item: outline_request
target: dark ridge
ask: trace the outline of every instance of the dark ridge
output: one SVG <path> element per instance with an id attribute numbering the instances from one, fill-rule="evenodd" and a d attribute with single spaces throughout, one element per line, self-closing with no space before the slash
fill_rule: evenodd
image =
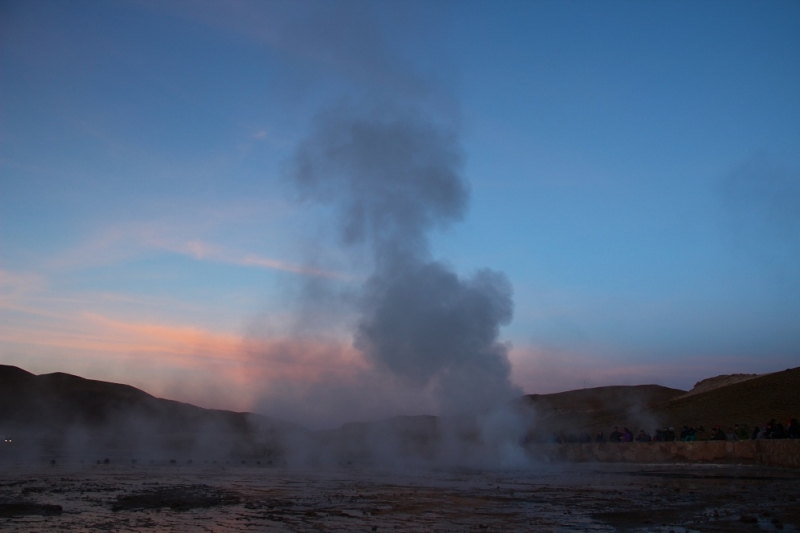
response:
<path id="1" fill-rule="evenodd" d="M 22 382 L 27 379 L 31 379 L 36 377 L 35 375 L 20 368 L 8 365 L 0 365 L 0 384 L 4 387 L 17 383 Z"/>
<path id="2" fill-rule="evenodd" d="M 708 430 L 718 423 L 725 429 L 736 424 L 751 429 L 772 419 L 785 424 L 788 419 L 800 417 L 800 367 L 720 386 L 706 391 L 688 395 L 683 391 L 655 385 L 602 387 L 569 391 L 553 394 L 525 396 L 516 404 L 530 415 L 531 439 L 547 439 L 556 434 L 567 436 L 588 433 L 593 437 L 602 430 L 607 437 L 613 426 L 626 427 L 635 432 L 642 428 L 651 434 L 656 428 L 692 426 L 701 426 Z M 710 437 L 707 431 L 699 434 L 700 439 Z"/>
<path id="3" fill-rule="evenodd" d="M 207 409 L 176 401 L 157 398 L 132 386 L 88 379 L 60 372 L 37 376 L 16 367 L 4 365 L 0 367 L 0 431 L 6 436 L 13 436 L 13 447 L 19 454 L 24 449 L 34 449 L 53 454 L 90 450 L 117 450 L 131 459 L 137 451 L 145 454 L 158 451 L 201 452 L 212 455 L 231 455 L 270 457 L 278 455 L 284 437 L 307 431 L 300 426 L 252 413 Z"/>
<path id="4" fill-rule="evenodd" d="M 772 418 L 784 425 L 789 418 L 800 418 L 800 367 L 756 377 L 689 396 L 673 399 L 658 408 L 668 422 L 675 427 L 700 424 L 708 428 L 718 423 L 725 427 L 737 424 L 752 427 L 762 425 Z"/>
<path id="5" fill-rule="evenodd" d="M 685 393 L 686 391 L 655 385 L 639 385 L 637 386 L 608 386 L 574 390 L 557 393 L 541 395 L 537 394 L 527 395 L 522 398 L 522 402 L 528 405 L 535 406 L 540 412 L 556 414 L 564 413 L 612 411 L 628 409 L 631 405 L 655 406 Z"/>
<path id="6" fill-rule="evenodd" d="M 650 433 L 662 422 L 658 413 L 658 406 L 685 393 L 686 391 L 655 385 L 640 385 L 638 386 L 611 386 L 581 389 L 551 394 L 523 396 L 516 404 L 530 419 L 531 431 L 529 438 L 536 440 L 549 440 L 554 433 L 566 437 L 588 433 L 593 436 L 602 431 L 608 434 L 614 426 L 634 428 L 644 428 Z"/>
<path id="7" fill-rule="evenodd" d="M 337 430 L 311 432 L 294 424 L 250 413 L 206 409 L 180 402 L 158 398 L 128 385 L 91 380 L 63 373 L 35 375 L 15 367 L 0 365 L 0 434 L 14 437 L 12 444 L 3 443 L 2 453 L 35 449 L 54 457 L 61 453 L 104 453 L 95 457 L 127 457 L 127 461 L 155 453 L 178 464 L 205 457 L 258 458 L 268 464 L 280 464 L 288 451 L 314 450 L 342 464 L 355 464 L 401 456 L 434 460 L 448 453 L 448 439 L 456 439 L 465 453 L 480 452 L 481 441 L 487 437 L 480 416 L 400 416 L 380 421 L 347 423 Z M 657 428 L 691 426 L 738 425 L 751 428 L 774 418 L 781 422 L 800 416 L 800 367 L 729 384 L 687 396 L 684 391 L 656 385 L 595 387 L 552 394 L 523 396 L 509 406 L 517 416 L 508 420 L 527 441 L 552 441 L 553 435 L 581 438 L 602 431 L 607 435 L 614 426 L 651 432 Z"/>

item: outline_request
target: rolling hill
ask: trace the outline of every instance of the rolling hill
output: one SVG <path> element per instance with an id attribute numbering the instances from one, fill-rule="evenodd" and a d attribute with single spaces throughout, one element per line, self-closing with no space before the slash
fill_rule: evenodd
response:
<path id="1" fill-rule="evenodd" d="M 655 428 L 691 426 L 702 426 L 708 430 L 717 423 L 726 428 L 737 424 L 749 428 L 764 424 L 772 418 L 784 423 L 790 418 L 800 418 L 800 367 L 758 376 L 750 375 L 719 376 L 701 381 L 689 392 L 653 385 L 591 388 L 546 395 L 529 395 L 522 398 L 519 405 L 529 418 L 531 426 L 531 438 L 542 440 L 553 434 L 576 435 L 586 432 L 593 436 L 602 430 L 607 435 L 614 426 L 627 427 L 636 433 L 641 428 L 652 434 Z M 709 433 L 701 433 L 700 438 L 707 437 Z"/>
<path id="2" fill-rule="evenodd" d="M 773 418 L 782 423 L 791 418 L 800 418 L 800 367 L 763 375 L 687 396 L 673 399 L 657 407 L 657 412 L 670 425 L 677 427 L 684 425 L 703 425 L 707 428 L 717 423 L 725 427 L 737 424 L 751 427 L 764 424 Z"/>
<path id="3" fill-rule="evenodd" d="M 293 424 L 255 414 L 202 408 L 171 400 L 161 399 L 128 385 L 86 379 L 63 373 L 35 375 L 16 367 L 0 365 L 0 435 L 14 435 L 14 446 L 0 446 L 0 458 L 19 454 L 93 457 L 102 454 L 121 458 L 156 457 L 257 458 L 268 461 L 282 461 L 289 457 L 305 464 L 391 461 L 392 456 L 427 461 L 452 460 L 475 464 L 511 442 L 552 440 L 552 434 L 573 435 L 607 433 L 615 426 L 652 432 L 657 428 L 686 425 L 711 427 L 715 424 L 753 427 L 774 418 L 782 422 L 800 416 L 800 367 L 758 376 L 720 376 L 699 382 L 689 395 L 684 391 L 656 385 L 598 387 L 541 395 L 526 395 L 508 406 L 489 413 L 462 417 L 402 416 L 375 422 L 352 422 L 331 431 L 311 431 Z"/>
<path id="4" fill-rule="evenodd" d="M 31 452 L 80 454 L 103 450 L 142 456 L 180 452 L 210 455 L 279 455 L 286 438 L 306 432 L 302 427 L 256 414 L 207 409 L 180 402 L 158 398 L 128 385 L 92 380 L 64 373 L 35 375 L 13 366 L 0 365 L 0 433 L 15 436 L 15 440 Z"/>

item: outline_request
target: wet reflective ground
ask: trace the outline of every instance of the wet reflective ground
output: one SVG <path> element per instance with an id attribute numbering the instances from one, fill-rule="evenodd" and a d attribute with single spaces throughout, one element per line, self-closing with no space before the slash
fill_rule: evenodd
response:
<path id="1" fill-rule="evenodd" d="M 435 471 L 384 471 L 376 469 L 346 469 L 319 471 L 281 469 L 252 464 L 161 464 L 144 465 L 86 464 L 0 465 L 0 531 L 45 531 L 192 532 L 196 531 L 399 532 L 503 531 L 634 531 L 661 532 L 800 531 L 800 472 L 762 467 L 699 465 L 583 465 L 510 471 L 447 470 Z"/>

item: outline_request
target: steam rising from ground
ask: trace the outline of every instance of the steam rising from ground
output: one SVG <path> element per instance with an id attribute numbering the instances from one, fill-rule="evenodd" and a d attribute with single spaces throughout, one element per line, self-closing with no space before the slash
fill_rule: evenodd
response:
<path id="1" fill-rule="evenodd" d="M 465 278 L 432 254 L 428 234 L 457 222 L 466 215 L 470 191 L 462 175 L 463 162 L 455 101 L 442 87 L 413 68 L 392 50 L 368 4 L 344 2 L 312 9 L 282 3 L 278 13 L 254 9 L 244 26 L 277 51 L 309 60 L 326 87 L 336 87 L 335 93 L 313 120 L 308 134 L 298 143 L 285 168 L 288 181 L 303 201 L 330 211 L 346 262 L 368 272 L 363 282 L 331 279 L 298 280 L 303 286 L 293 294 L 290 306 L 298 310 L 294 331 L 300 346 L 311 339 L 320 346 L 314 356 L 327 371 L 323 377 L 314 367 L 301 363 L 302 374 L 275 380 L 274 362 L 297 357 L 292 338 L 284 348 L 264 341 L 270 337 L 266 324 L 255 323 L 246 342 L 251 375 L 264 375 L 264 389 L 256 410 L 318 428 L 329 428 L 347 421 L 379 419 L 402 414 L 451 414 L 482 411 L 521 395 L 509 381 L 508 347 L 498 342 L 499 327 L 512 321 L 512 286 L 503 274 L 485 269 Z"/>
<path id="2" fill-rule="evenodd" d="M 317 201 L 333 203 L 337 206 L 344 244 L 351 245 L 366 242 L 372 247 L 380 270 L 403 266 L 402 261 L 424 259 L 428 254 L 427 232 L 433 227 L 446 225 L 463 217 L 470 192 L 460 176 L 462 160 L 455 132 L 438 126 L 420 113 L 386 106 L 364 109 L 341 105 L 319 115 L 310 136 L 298 147 L 291 175 L 306 198 Z"/>
<path id="3" fill-rule="evenodd" d="M 108 461 L 128 463 L 142 461 L 184 463 L 196 461 L 249 462 L 257 464 L 303 467 L 336 467 L 344 465 L 385 466 L 473 465 L 478 466 L 519 465 L 527 456 L 521 449 L 531 419 L 521 410 L 508 407 L 478 416 L 444 417 L 425 416 L 397 417 L 372 423 L 348 423 L 338 429 L 318 431 L 258 415 L 204 409 L 187 404 L 156 398 L 130 386 L 89 380 L 65 374 L 34 375 L 17 368 L 0 366 L 0 432 L 3 436 L 0 461 Z"/>
<path id="4" fill-rule="evenodd" d="M 510 321 L 512 315 L 511 286 L 502 274 L 485 270 L 466 280 L 461 279 L 439 262 L 426 262 L 408 266 L 406 270 L 393 275 L 377 274 L 367 283 L 364 314 L 356 335 L 355 346 L 363 350 L 375 364 L 416 385 L 433 387 L 441 409 L 446 413 L 476 412 L 509 400 L 520 394 L 509 385 L 510 366 L 505 346 L 497 342 L 499 325 Z"/>
<path id="5" fill-rule="evenodd" d="M 343 245 L 353 250 L 362 247 L 371 255 L 374 270 L 364 286 L 358 305 L 359 317 L 353 343 L 378 370 L 390 373 L 408 386 L 431 391 L 441 413 L 475 412 L 507 401 L 521 394 L 510 385 L 507 347 L 497 342 L 500 326 L 512 320 L 512 286 L 503 274 L 485 269 L 464 280 L 442 263 L 431 258 L 427 233 L 463 217 L 470 192 L 460 173 L 462 161 L 455 133 L 416 112 L 380 107 L 366 110 L 341 106 L 320 115 L 310 136 L 298 148 L 290 175 L 307 199 L 334 205 Z"/>

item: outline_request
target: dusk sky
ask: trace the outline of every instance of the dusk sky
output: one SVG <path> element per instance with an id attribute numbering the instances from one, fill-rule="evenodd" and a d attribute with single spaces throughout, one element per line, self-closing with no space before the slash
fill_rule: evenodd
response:
<path id="1" fill-rule="evenodd" d="M 156 395 L 217 408 L 254 411 L 318 427 L 395 415 L 451 412 L 459 389 L 480 396 L 477 375 L 498 377 L 485 391 L 494 397 L 615 384 L 659 384 L 688 390 L 698 380 L 720 374 L 773 372 L 800 365 L 800 2 L 380 1 L 24 1 L 0 2 L 0 361 L 38 374 L 59 371 L 134 385 Z M 438 304 L 440 288 L 462 313 L 454 320 L 474 333 L 472 318 L 481 315 L 471 367 L 459 375 L 460 355 L 444 356 L 450 344 L 419 337 L 435 354 L 394 349 L 403 339 L 390 325 L 418 318 L 417 305 Z"/>

